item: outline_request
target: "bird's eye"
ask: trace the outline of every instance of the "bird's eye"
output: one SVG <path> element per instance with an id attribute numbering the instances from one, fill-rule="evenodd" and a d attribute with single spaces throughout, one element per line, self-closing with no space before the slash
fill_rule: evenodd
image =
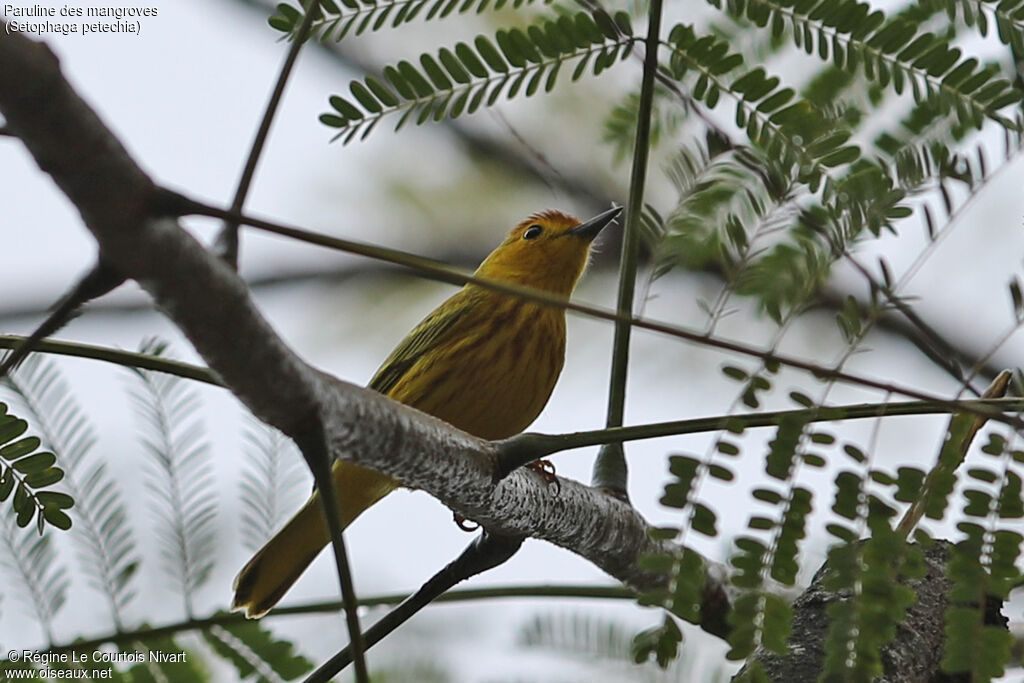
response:
<path id="1" fill-rule="evenodd" d="M 543 232 L 543 228 L 539 225 L 532 225 L 526 229 L 526 230 L 523 234 L 523 238 L 529 240 L 534 239 L 540 236 Z"/>

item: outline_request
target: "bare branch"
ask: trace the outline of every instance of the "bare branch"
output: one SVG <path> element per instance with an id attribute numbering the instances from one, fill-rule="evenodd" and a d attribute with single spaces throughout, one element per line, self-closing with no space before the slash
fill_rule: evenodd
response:
<path id="1" fill-rule="evenodd" d="M 312 5 L 305 15 L 289 48 L 255 135 L 231 205 L 233 211 L 240 212 L 244 205 L 261 156 L 269 135 L 270 129 L 283 97 L 284 90 L 289 80 L 300 51 L 306 41 L 313 23 L 319 17 L 320 11 L 319 5 Z M 239 246 L 238 231 L 238 222 L 226 221 L 217 238 L 217 245 L 223 259 L 237 270 Z"/>

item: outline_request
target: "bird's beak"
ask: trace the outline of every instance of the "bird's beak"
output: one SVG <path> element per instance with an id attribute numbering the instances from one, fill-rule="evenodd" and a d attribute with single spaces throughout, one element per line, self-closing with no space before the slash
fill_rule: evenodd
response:
<path id="1" fill-rule="evenodd" d="M 619 216 L 623 210 L 620 206 L 606 211 L 596 216 L 569 231 L 565 234 L 575 235 L 589 241 L 595 238 L 603 228 Z"/>

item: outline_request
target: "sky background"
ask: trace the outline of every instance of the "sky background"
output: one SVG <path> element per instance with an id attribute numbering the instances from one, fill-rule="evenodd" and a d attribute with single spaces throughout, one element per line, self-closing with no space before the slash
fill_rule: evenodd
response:
<path id="1" fill-rule="evenodd" d="M 522 216 L 554 207 L 586 217 L 599 208 L 537 182 L 516 184 L 480 171 L 449 133 L 437 125 L 390 135 L 386 123 L 365 143 L 342 147 L 315 118 L 355 75 L 317 51 L 305 49 L 288 89 L 246 206 L 250 212 L 314 230 L 430 254 L 453 254 L 478 262 Z M 70 81 L 157 182 L 210 202 L 228 204 L 286 48 L 261 14 L 234 0 L 151 0 L 160 16 L 143 19 L 141 35 L 46 36 Z M 275 328 L 306 360 L 344 379 L 364 384 L 393 346 L 453 288 L 378 271 L 345 279 L 327 278 L 256 289 L 254 297 Z M 1020 161 L 1008 164 L 970 206 L 906 288 L 921 315 L 952 341 L 980 354 L 1013 321 L 1005 282 L 1022 268 Z M 618 619 L 639 630 L 661 621 L 656 611 L 594 602 L 504 600 L 429 608 L 372 654 L 370 664 L 404 658 L 436 659 L 460 681 L 573 680 L 618 675 L 593 664 L 526 651 L 516 645 L 516 631 L 535 615 L 579 612 Z M 28 333 L 44 310 L 94 261 L 96 248 L 75 210 L 14 139 L 0 139 L 0 333 Z M 57 362 L 99 438 L 94 454 L 116 472 L 145 561 L 136 582 L 140 596 L 127 609 L 127 622 L 159 624 L 182 619 L 183 609 L 160 569 L 138 426 L 131 404 L 129 372 L 93 361 L 61 359 Z M 596 141 L 607 104 L 639 81 L 638 64 L 619 65 L 611 78 L 567 87 L 565 96 L 516 102 L 466 120 L 471 129 L 490 136 L 516 136 L 567 177 L 583 173 L 606 184 L 609 200 L 624 203 L 629 170 Z M 472 538 L 451 524 L 451 513 L 424 493 L 398 491 L 370 510 L 345 534 L 361 595 L 412 591 Z M 728 413 L 740 387 L 718 371 L 728 356 L 638 330 L 633 343 L 626 420 L 629 424 Z M 245 466 L 244 432 L 252 423 L 224 390 L 197 386 L 216 475 L 218 555 L 214 571 L 194 600 L 199 615 L 227 607 L 232 578 L 249 554 L 239 541 L 239 470 Z M 603 424 L 612 329 L 605 323 L 570 315 L 568 357 L 559 385 L 533 430 L 553 433 L 596 428 Z M 59 338 L 130 349 L 153 335 L 172 341 L 175 357 L 197 361 L 187 343 L 134 285 L 125 285 L 67 326 Z M 928 467 L 942 438 L 942 417 L 844 423 L 833 430 L 844 440 L 874 447 L 876 462 L 895 468 L 902 461 Z M 628 444 L 631 500 L 652 523 L 679 524 L 678 513 L 657 503 L 667 478 L 665 455 L 682 452 L 705 455 L 715 435 L 695 435 Z M 740 476 L 730 485 L 705 486 L 702 493 L 719 515 L 719 539 L 688 535 L 685 540 L 716 559 L 724 559 L 728 538 L 744 531 L 752 506 L 748 492 L 759 481 L 765 430 L 744 436 L 745 459 L 732 463 Z M 472 586 L 519 584 L 612 584 L 602 572 L 569 552 L 530 540 L 510 562 L 471 581 Z M 365 263 L 354 257 L 251 232 L 243 233 L 242 274 L 254 278 L 309 272 L 336 272 Z M 951 396 L 958 387 L 906 341 L 876 333 L 847 367 L 851 371 Z M 696 301 L 714 298 L 721 285 L 707 276 L 672 274 L 651 284 L 643 315 L 701 329 L 707 320 Z M 62 549 L 58 558 L 70 567 L 73 588 L 55 629 L 56 642 L 110 631 L 102 601 L 75 569 L 75 554 Z M 808 313 L 788 329 L 779 348 L 786 353 L 830 364 L 846 349 L 830 312 Z M 418 24 L 389 37 L 373 36 L 354 41 L 372 59 L 398 51 L 403 55 L 473 37 L 482 24 L 469 21 L 452 28 Z M 315 660 L 324 659 L 344 638 L 339 617 L 276 618 L 266 622 Z M 898 235 L 861 245 L 862 263 L 884 254 L 897 276 L 921 254 L 927 242 L 918 218 Z M 34 648 L 45 640 L 14 591 L 0 590 L 0 646 Z M 717 334 L 758 345 L 770 343 L 777 328 L 748 301 L 735 299 Z M 332 567 L 323 556 L 284 601 L 291 604 L 335 596 Z M 577 300 L 608 307 L 615 303 L 614 273 L 595 267 L 577 290 Z M 784 395 L 796 387 L 817 396 L 820 388 L 801 374 L 783 370 L 766 408 L 793 407 Z M 589 449 L 556 455 L 558 474 L 587 481 L 594 451 Z M 820 514 L 812 522 L 806 569 L 816 569 L 828 541 Z M 821 494 L 818 505 L 826 509 L 833 470 L 801 473 L 801 483 Z M 723 646 L 687 628 L 699 657 L 713 665 L 722 660 Z M 852 269 L 839 267 L 829 287 L 863 296 L 866 287 Z M 879 393 L 837 386 L 828 397 L 837 403 L 884 400 Z M 1004 366 L 1020 364 L 1020 340 L 1014 336 L 995 357 Z M 668 197 L 666 180 L 653 168 L 651 202 Z M 202 240 L 211 237 L 217 224 L 196 219 L 187 224 Z M 294 492 L 294 507 L 304 498 L 305 484 Z"/>

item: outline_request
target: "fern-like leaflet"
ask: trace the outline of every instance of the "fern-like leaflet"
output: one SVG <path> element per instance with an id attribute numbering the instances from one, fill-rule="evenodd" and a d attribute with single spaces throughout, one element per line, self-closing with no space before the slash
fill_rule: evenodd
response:
<path id="1" fill-rule="evenodd" d="M 372 77 L 350 83 L 351 99 L 338 95 L 329 98 L 333 111 L 319 117 L 324 124 L 339 130 L 335 138 L 347 143 L 358 137 L 365 139 L 385 115 L 401 112 L 396 131 L 412 119 L 419 125 L 431 120 L 451 119 L 476 112 L 482 105 L 491 106 L 504 94 L 508 100 L 522 92 L 527 98 L 540 90 L 551 91 L 564 64 L 576 62 L 570 80 L 578 81 L 591 63 L 595 75 L 612 66 L 617 59 L 628 57 L 634 41 L 627 17 L 621 12 L 613 20 L 603 12 L 590 13 L 578 12 L 530 26 L 526 31 L 518 29 L 498 30 L 493 41 L 484 35 L 477 36 L 472 46 L 460 41 L 453 49 L 442 48 L 435 57 L 426 53 L 420 55 L 420 69 L 405 60 L 384 69 L 385 83 Z"/>
<path id="2" fill-rule="evenodd" d="M 356 36 L 386 28 L 396 28 L 419 19 L 427 21 L 444 19 L 454 14 L 481 13 L 509 8 L 518 9 L 535 1 L 531 0 L 377 0 L 371 3 L 361 3 L 354 0 L 318 0 L 321 16 L 312 23 L 311 34 L 323 41 L 341 41 L 348 36 Z M 306 10 L 281 2 L 276 8 L 276 13 L 267 21 L 271 26 L 293 38 L 298 26 L 302 23 Z M 554 0 L 536 0 L 548 4 Z"/>
<path id="3" fill-rule="evenodd" d="M 140 382 L 132 391 L 136 410 L 146 432 L 143 442 L 148 458 L 148 486 L 154 497 L 153 509 L 158 521 L 156 532 L 161 544 L 167 576 L 178 585 L 178 592 L 183 597 L 187 615 L 192 616 L 192 597 L 212 571 L 216 550 L 215 521 L 217 502 L 208 445 L 204 437 L 197 392 L 178 377 L 145 370 L 131 369 Z M 162 356 L 167 344 L 149 340 L 139 349 L 143 353 Z"/>
<path id="4" fill-rule="evenodd" d="M 234 665 L 240 677 L 244 679 L 254 676 L 260 681 L 287 681 L 296 679 L 312 670 L 314 664 L 305 657 L 296 653 L 293 644 L 287 641 L 276 639 L 271 632 L 256 621 L 247 621 L 221 626 L 213 626 L 204 630 L 202 634 L 206 642 L 219 655 Z"/>
<path id="5" fill-rule="evenodd" d="M 34 423 L 38 425 L 44 442 L 67 468 L 65 484 L 77 503 L 76 509 L 79 525 L 73 537 L 90 584 L 107 597 L 115 625 L 120 626 L 122 611 L 135 594 L 130 582 L 139 563 L 135 539 L 117 483 L 108 473 L 104 462 L 96 462 L 94 433 L 55 363 L 39 355 L 32 355 L 7 378 L 8 385 L 28 410 Z"/>
<path id="6" fill-rule="evenodd" d="M 246 451 L 240 486 L 242 511 L 242 541 L 248 550 L 253 551 L 260 547 L 280 528 L 281 524 L 295 508 L 291 499 L 301 483 L 308 479 L 304 475 L 308 470 L 301 466 L 301 459 L 293 443 L 277 431 L 265 425 L 254 423 L 245 432 Z"/>
<path id="7" fill-rule="evenodd" d="M 39 450 L 42 441 L 36 436 L 23 436 L 28 429 L 29 423 L 8 412 L 7 404 L 0 403 L 0 502 L 11 499 L 17 527 L 25 527 L 35 519 L 37 532 L 42 535 L 46 523 L 61 529 L 70 529 L 73 520 L 63 511 L 74 505 L 74 501 L 68 494 L 48 489 L 64 479 L 64 471 L 56 465 L 56 457 L 52 452 Z"/>
<path id="8" fill-rule="evenodd" d="M 8 515 L 0 515 L 0 540 L 7 549 L 0 554 L 0 564 L 17 580 L 4 582 L 5 595 L 16 597 L 27 604 L 42 628 L 48 642 L 52 642 L 54 621 L 66 601 L 70 580 L 65 566 L 58 561 L 52 542 L 53 536 L 49 534 L 39 535 L 18 527 Z M 21 590 L 9 590 L 12 585 L 18 586 Z"/>
<path id="9" fill-rule="evenodd" d="M 944 112 L 954 113 L 962 124 L 980 128 L 987 117 L 1005 127 L 1013 127 L 1013 120 L 1002 115 L 1000 110 L 1021 100 L 1021 94 L 1006 77 L 1000 77 L 998 67 L 993 65 L 982 66 L 976 58 L 961 59 L 962 50 L 949 44 L 948 40 L 928 32 L 920 33 L 915 22 L 901 18 L 889 21 L 883 12 L 856 0 L 801 2 L 793 0 L 726 0 L 726 8 L 732 13 L 746 17 L 762 28 L 770 25 L 774 34 L 779 37 L 788 29 L 796 46 L 827 61 L 830 52 L 836 66 L 851 71 L 861 70 L 865 77 L 899 93 L 909 87 L 916 102 L 929 100 Z"/>

